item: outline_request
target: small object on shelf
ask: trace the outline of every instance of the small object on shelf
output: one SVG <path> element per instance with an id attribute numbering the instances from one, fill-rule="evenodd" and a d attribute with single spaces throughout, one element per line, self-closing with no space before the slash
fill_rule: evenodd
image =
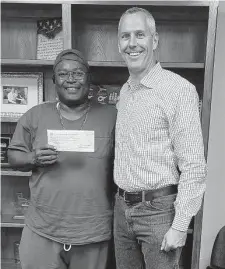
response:
<path id="1" fill-rule="evenodd" d="M 37 23 L 38 30 L 37 31 L 37 59 L 54 60 L 55 60 L 56 56 L 63 50 L 63 40 L 62 23 L 62 19 L 60 18 L 50 18 L 52 19 L 39 20 Z"/>
<path id="2" fill-rule="evenodd" d="M 13 215 L 13 213 L 11 214 L 1 214 L 1 227 L 10 227 L 23 228 L 25 226 L 24 221 L 24 216 L 19 216 L 19 218 L 14 218 L 15 216 L 15 212 Z"/>
<path id="3" fill-rule="evenodd" d="M 16 264 L 20 264 L 19 249 L 20 242 L 19 241 L 15 241 L 14 244 L 14 260 Z"/>
<path id="4" fill-rule="evenodd" d="M 103 85 L 103 87 L 107 90 L 108 96 L 108 104 L 112 105 L 116 105 L 117 101 L 118 103 L 120 93 L 121 87 L 120 85 Z"/>
<path id="5" fill-rule="evenodd" d="M 99 103 L 103 104 L 116 105 L 117 101 L 119 100 L 119 96 L 121 87 L 120 85 L 93 85 L 93 83 L 90 87 L 89 95 L 88 98 L 91 99 L 92 99 Z"/>
<path id="6" fill-rule="evenodd" d="M 18 192 L 17 191 L 15 200 L 14 204 L 15 210 L 15 216 L 14 214 L 13 219 L 18 219 L 16 220 L 24 219 L 24 215 L 25 215 L 29 206 L 29 200 L 24 197 L 22 192 Z"/>
<path id="7" fill-rule="evenodd" d="M 24 215 L 17 215 L 19 216 L 16 215 L 12 217 L 14 218 L 12 219 L 19 220 L 24 220 L 25 219 Z"/>
<path id="8" fill-rule="evenodd" d="M 97 93 L 97 101 L 102 104 L 107 104 L 108 102 L 108 94 L 106 89 L 101 86 L 99 86 L 99 91 Z"/>
<path id="9" fill-rule="evenodd" d="M 8 162 L 7 150 L 11 139 L 11 135 L 7 134 L 2 134 L 1 137 L 1 167 L 7 167 L 9 165 Z"/>
<path id="10" fill-rule="evenodd" d="M 91 84 L 90 86 L 88 98 L 89 100 L 93 98 L 95 99 L 96 95 L 99 90 L 99 87 L 97 85 Z"/>

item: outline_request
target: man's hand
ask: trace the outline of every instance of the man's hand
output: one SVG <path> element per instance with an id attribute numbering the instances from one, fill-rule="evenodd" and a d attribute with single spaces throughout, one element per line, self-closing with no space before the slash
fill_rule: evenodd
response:
<path id="1" fill-rule="evenodd" d="M 187 232 L 184 232 L 176 230 L 171 227 L 165 235 L 161 246 L 161 250 L 163 250 L 167 252 L 171 250 L 176 249 L 176 248 L 184 246 L 186 241 L 187 236 Z"/>
<path id="2" fill-rule="evenodd" d="M 54 147 L 50 145 L 45 145 L 47 146 L 44 146 L 34 150 L 32 153 L 33 164 L 36 166 L 42 167 L 50 165 L 56 162 L 58 158 L 58 153 Z"/>

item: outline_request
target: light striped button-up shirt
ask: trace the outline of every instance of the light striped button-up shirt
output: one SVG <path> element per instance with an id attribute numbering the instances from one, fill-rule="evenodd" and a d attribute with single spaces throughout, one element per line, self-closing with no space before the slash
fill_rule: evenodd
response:
<path id="1" fill-rule="evenodd" d="M 192 217 L 197 213 L 201 205 L 203 194 L 205 190 L 206 166 L 204 155 L 204 150 L 198 105 L 199 103 L 198 95 L 194 86 L 184 78 L 170 71 L 163 69 L 158 62 L 141 81 L 140 85 L 134 85 L 130 78 L 123 86 L 120 93 L 120 99 L 117 105 L 118 111 L 117 117 L 115 150 L 114 173 L 115 184 L 126 191 L 152 190 L 173 184 L 178 184 L 178 194 L 175 203 L 175 216 L 172 227 L 183 232 L 187 230 Z"/>

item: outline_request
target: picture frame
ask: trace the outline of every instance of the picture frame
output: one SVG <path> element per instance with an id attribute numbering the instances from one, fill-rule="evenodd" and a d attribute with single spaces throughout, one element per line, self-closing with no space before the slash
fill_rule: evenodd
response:
<path id="1" fill-rule="evenodd" d="M 28 110 L 32 107 L 39 104 L 43 101 L 43 73 L 39 72 L 2 72 L 1 75 L 1 89 L 0 93 L 1 111 L 1 122 L 11 122 L 16 121 Z"/>

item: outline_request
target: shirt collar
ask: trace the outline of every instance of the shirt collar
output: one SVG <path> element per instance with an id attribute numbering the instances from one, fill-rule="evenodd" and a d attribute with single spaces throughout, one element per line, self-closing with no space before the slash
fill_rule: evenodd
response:
<path id="1" fill-rule="evenodd" d="M 140 83 L 141 84 L 149 88 L 155 88 L 160 78 L 162 72 L 162 68 L 160 62 L 157 62 L 150 70 L 146 75 L 147 76 L 143 77 Z M 128 82 L 129 85 L 132 85 L 131 77 L 129 77 L 127 82 Z"/>

